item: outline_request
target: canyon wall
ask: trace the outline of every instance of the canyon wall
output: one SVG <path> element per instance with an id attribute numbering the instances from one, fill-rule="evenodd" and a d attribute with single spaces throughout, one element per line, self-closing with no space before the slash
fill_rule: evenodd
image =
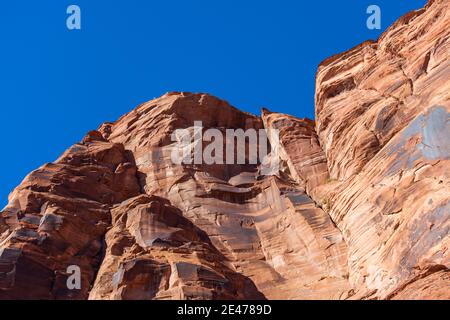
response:
<path id="1" fill-rule="evenodd" d="M 211 95 L 173 92 L 143 104 L 113 123 L 105 123 L 67 151 L 58 159 L 30 173 L 12 193 L 0 216 L 0 299 L 450 299 L 449 245 L 450 223 L 450 58 L 450 3 L 444 0 L 434 0 L 423 9 L 403 16 L 375 42 L 367 42 L 320 63 L 316 80 L 316 122 L 263 109 L 261 118 L 241 111 Z M 264 162 L 250 163 L 248 153 L 244 164 L 177 164 L 170 156 L 179 146 L 171 137 L 177 128 L 195 134 L 195 121 L 201 121 L 204 128 L 224 133 L 229 129 L 278 130 L 279 140 L 268 134 L 273 156 L 279 157 L 279 170 L 264 175 Z M 69 266 L 78 266 L 81 272 L 81 287 L 72 291 L 67 285 Z M 246 149 L 256 147 L 246 139 Z"/>

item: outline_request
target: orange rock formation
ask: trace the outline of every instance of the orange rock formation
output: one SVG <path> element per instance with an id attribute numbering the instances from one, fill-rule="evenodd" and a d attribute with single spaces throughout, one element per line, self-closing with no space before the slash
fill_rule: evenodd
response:
<path id="1" fill-rule="evenodd" d="M 65 152 L 57 161 L 45 165 L 28 175 L 9 197 L 9 203 L 0 216 L 0 299 L 450 299 L 450 118 L 450 3 L 446 0 L 434 0 L 423 9 L 406 15 L 389 28 L 377 42 L 366 42 L 351 50 L 328 59 L 319 66 L 316 83 L 316 122 L 264 110 L 260 118 L 243 112 L 208 94 L 170 93 L 142 105 L 113 123 L 106 123 Z M 281 170 L 269 176 L 260 174 L 260 164 L 174 164 L 170 157 L 174 144 L 170 137 L 175 129 L 192 128 L 194 121 L 202 121 L 204 128 L 231 129 L 279 129 Z M 81 271 L 81 290 L 70 290 L 66 284 L 69 265 L 79 266 Z"/>

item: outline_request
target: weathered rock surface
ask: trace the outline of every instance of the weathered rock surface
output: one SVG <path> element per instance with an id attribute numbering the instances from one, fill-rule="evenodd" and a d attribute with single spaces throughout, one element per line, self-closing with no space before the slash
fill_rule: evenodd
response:
<path id="1" fill-rule="evenodd" d="M 56 161 L 32 172 L 10 196 L 9 203 L 0 216 L 0 299 L 450 299 L 449 247 L 450 221 L 450 125 L 449 121 L 450 103 L 450 13 L 448 1 L 434 0 L 424 9 L 401 18 L 376 42 L 368 42 L 325 61 L 318 67 L 316 95 L 316 122 L 263 110 L 261 118 L 242 112 L 221 100 L 206 94 L 170 93 L 142 105 L 113 123 L 105 123 L 67 151 Z M 279 143 L 269 134 L 269 142 L 278 149 L 281 170 L 263 175 L 261 161 L 251 164 L 246 152 L 246 164 L 176 164 L 170 157 L 176 145 L 171 136 L 177 128 L 194 133 L 196 121 L 201 121 L 204 129 L 213 128 L 221 132 L 231 129 L 279 130 Z M 69 290 L 67 267 L 76 265 L 81 269 L 81 290 Z M 256 145 L 246 140 L 247 149 Z"/>
<path id="2" fill-rule="evenodd" d="M 352 288 L 357 288 L 354 298 L 415 298 L 450 297 L 448 276 L 450 219 L 450 121 L 450 2 L 443 0 L 430 1 L 426 8 L 406 15 L 389 28 L 377 42 L 367 42 L 345 53 L 328 59 L 320 65 L 317 76 L 316 111 L 319 140 L 325 152 L 331 180 L 337 180 L 322 188 L 323 197 L 328 206 L 327 212 L 342 232 L 348 248 L 349 281 Z M 433 283 L 433 291 L 427 283 Z"/>

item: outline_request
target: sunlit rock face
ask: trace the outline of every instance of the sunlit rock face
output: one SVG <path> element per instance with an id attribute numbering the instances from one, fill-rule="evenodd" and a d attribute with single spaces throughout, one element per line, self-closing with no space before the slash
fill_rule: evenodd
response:
<path id="1" fill-rule="evenodd" d="M 322 188 L 328 207 L 327 212 L 342 232 L 348 248 L 348 265 L 350 287 L 356 288 L 354 298 L 446 298 L 450 296 L 448 272 L 449 262 L 450 200 L 450 118 L 450 2 L 443 0 L 430 1 L 426 8 L 406 15 L 389 28 L 377 42 L 367 42 L 349 51 L 326 60 L 319 67 L 317 78 L 316 103 L 316 127 L 321 145 L 325 153 L 332 183 Z"/>
<path id="2" fill-rule="evenodd" d="M 287 298 L 291 299 L 328 297 L 339 298 L 347 293 L 346 246 L 340 233 L 329 217 L 306 193 L 306 184 L 290 171 L 286 161 L 282 160 L 278 174 L 269 176 L 261 174 L 260 163 L 254 164 L 176 165 L 171 159 L 172 150 L 177 146 L 169 139 L 174 129 L 192 129 L 194 121 L 202 121 L 204 128 L 256 130 L 263 129 L 266 117 L 274 118 L 282 115 L 266 114 L 263 120 L 235 109 L 225 102 L 204 94 L 171 93 L 141 106 L 115 123 L 101 128 L 103 135 L 112 142 L 121 144 L 133 153 L 144 194 L 158 197 L 172 207 L 172 211 L 187 222 L 168 223 L 168 213 L 161 213 L 157 221 L 148 215 L 154 215 L 147 205 L 139 205 L 139 215 L 124 204 L 112 210 L 113 221 L 116 214 L 124 215 L 121 229 L 115 226 L 107 233 L 107 244 L 124 243 L 121 237 L 127 231 L 132 243 L 126 243 L 115 255 L 107 251 L 106 257 L 108 264 L 101 267 L 97 283 L 91 294 L 91 298 L 128 298 L 122 292 L 129 292 L 135 284 L 128 282 L 112 283 L 111 279 L 122 273 L 124 261 L 135 255 L 166 266 L 167 276 L 159 282 L 154 298 L 187 299 L 236 298 Z M 293 122 L 298 121 L 299 126 L 288 130 L 295 137 L 316 137 L 313 122 L 292 118 Z M 299 139 L 298 143 L 307 154 L 317 152 L 324 164 L 325 158 L 317 143 L 312 146 Z M 177 265 L 178 261 L 189 263 L 189 272 L 179 272 Z M 217 279 L 202 278 L 202 268 L 217 275 Z M 106 296 L 101 294 L 105 282 L 114 286 Z M 313 173 L 314 164 L 304 163 L 302 170 Z M 269 126 L 277 124 L 281 131 L 283 124 L 271 119 Z M 175 236 L 184 233 L 191 235 L 179 239 Z M 282 134 L 281 139 L 285 140 L 288 135 Z M 102 277 L 103 272 L 109 277 Z"/>
<path id="3" fill-rule="evenodd" d="M 316 122 L 266 110 L 258 117 L 238 110 L 222 100 L 206 94 L 170 93 L 141 105 L 115 122 L 104 124 L 68 150 L 57 160 L 34 171 L 10 194 L 9 203 L 0 215 L 0 299 L 435 299 L 449 299 L 450 163 L 450 67 L 450 13 L 448 1 L 435 0 L 424 9 L 401 18 L 376 42 L 365 43 L 349 51 L 326 60 L 319 66 L 316 89 Z M 263 159 L 251 163 L 249 152 L 244 152 L 245 163 L 179 163 L 173 160 L 173 153 L 179 146 L 172 138 L 178 128 L 195 135 L 197 122 L 201 122 L 204 131 L 214 129 L 225 134 L 228 129 L 267 131 L 269 157 L 280 159 L 276 170 L 266 172 Z M 70 265 L 80 268 L 80 288 L 69 289 Z M 266 142 L 246 139 L 245 149 L 268 147 Z M 242 152 L 236 147 L 232 154 L 237 159 Z M 269 133 L 277 130 L 277 138 Z"/>

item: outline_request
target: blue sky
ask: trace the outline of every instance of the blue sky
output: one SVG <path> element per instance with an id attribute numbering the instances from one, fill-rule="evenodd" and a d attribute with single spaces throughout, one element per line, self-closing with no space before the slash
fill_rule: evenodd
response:
<path id="1" fill-rule="evenodd" d="M 384 29 L 406 12 L 422 7 L 426 0 L 343 0 L 339 1 L 259 0 L 118 0 L 24 1 L 5 1 L 0 6 L 0 103 L 2 118 L 2 151 L 0 159 L 0 206 L 7 204 L 7 196 L 26 174 L 43 164 L 55 160 L 67 147 L 81 140 L 85 133 L 96 128 L 104 121 L 113 121 L 139 104 L 170 91 L 208 92 L 226 100 L 241 109 L 257 114 L 263 105 L 272 110 L 312 118 L 314 114 L 314 84 L 317 65 L 327 57 L 346 50 L 368 39 L 376 39 Z M 72 4 L 80 5 L 82 16 L 82 31 L 69 31 L 66 27 L 66 8 Z M 372 4 L 380 5 L 382 12 L 382 30 L 368 30 L 366 26 L 366 8 Z"/>

